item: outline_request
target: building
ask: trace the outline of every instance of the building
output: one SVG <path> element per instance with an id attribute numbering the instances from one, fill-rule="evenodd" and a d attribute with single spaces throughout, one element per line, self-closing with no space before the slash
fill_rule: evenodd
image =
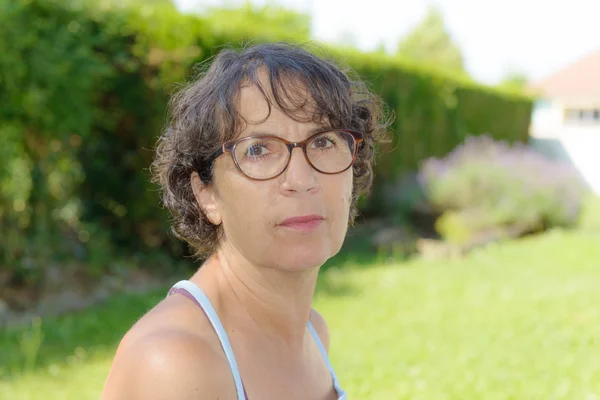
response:
<path id="1" fill-rule="evenodd" d="M 568 162 L 575 166 L 581 175 L 593 190 L 600 195 L 600 139 L 600 49 L 581 59 L 541 81 L 533 83 L 530 88 L 539 95 L 539 100 L 535 104 L 530 132 L 530 139 L 533 146 L 551 157 Z"/>

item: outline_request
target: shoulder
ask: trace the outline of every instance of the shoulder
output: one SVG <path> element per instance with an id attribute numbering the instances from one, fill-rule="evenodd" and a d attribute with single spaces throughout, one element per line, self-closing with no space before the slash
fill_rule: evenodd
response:
<path id="1" fill-rule="evenodd" d="M 226 398 L 234 386 L 227 362 L 209 335 L 189 330 L 184 326 L 173 324 L 158 325 L 160 316 L 149 317 L 152 321 L 140 321 L 142 326 L 136 326 L 125 335 L 118 348 L 102 394 L 102 400 L 141 399 L 145 400 L 175 398 L 197 398 L 201 392 L 204 399 Z M 155 328 L 147 328 L 151 323 L 155 324 Z"/>
<path id="2" fill-rule="evenodd" d="M 310 321 L 318 335 L 324 347 L 327 352 L 329 351 L 329 343 L 330 341 L 329 336 L 329 332 L 328 327 L 324 318 L 315 309 L 311 309 L 311 312 L 309 318 Z"/>

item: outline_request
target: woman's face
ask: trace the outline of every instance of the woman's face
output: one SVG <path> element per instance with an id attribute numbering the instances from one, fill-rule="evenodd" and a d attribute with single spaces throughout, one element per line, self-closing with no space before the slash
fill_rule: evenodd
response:
<path id="1" fill-rule="evenodd" d="M 301 270 L 319 266 L 339 251 L 347 230 L 353 180 L 352 167 L 339 174 L 329 175 L 318 172 L 309 165 L 300 148 L 294 148 L 287 170 L 275 178 L 263 181 L 252 180 L 242 174 L 236 167 L 230 154 L 226 153 L 215 161 L 213 185 L 200 190 L 195 186 L 197 197 L 213 223 L 221 223 L 224 235 L 219 247 L 226 252 L 238 254 L 254 264 L 286 270 Z M 241 88 L 238 107 L 242 116 L 248 123 L 238 137 L 245 137 L 260 134 L 272 134 L 290 141 L 302 141 L 320 127 L 315 124 L 297 122 L 272 105 L 269 117 L 269 107 L 263 95 L 255 85 Z M 302 220 L 294 222 L 294 217 Z M 316 218 L 303 222 L 307 218 Z"/>

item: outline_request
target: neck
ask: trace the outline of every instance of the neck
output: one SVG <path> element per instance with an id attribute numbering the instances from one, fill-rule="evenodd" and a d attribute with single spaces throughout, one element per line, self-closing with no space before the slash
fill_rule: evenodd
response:
<path id="1" fill-rule="evenodd" d="M 211 281 L 217 285 L 219 301 L 223 308 L 223 319 L 231 320 L 230 324 L 244 330 L 255 329 L 262 334 L 283 340 L 290 347 L 303 346 L 307 323 L 309 319 L 319 267 L 301 271 L 284 271 L 264 266 L 257 266 L 231 252 L 221 249 L 203 265 L 199 272 L 211 276 Z"/>

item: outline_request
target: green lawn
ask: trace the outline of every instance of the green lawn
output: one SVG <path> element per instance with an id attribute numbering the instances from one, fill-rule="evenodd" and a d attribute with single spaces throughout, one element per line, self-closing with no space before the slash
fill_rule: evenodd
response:
<path id="1" fill-rule="evenodd" d="M 331 267 L 323 273 L 314 305 L 328 320 L 331 333 L 331 356 L 342 383 L 352 399 L 447 399 L 600 400 L 600 234 L 554 232 L 538 237 L 497 245 L 474 252 L 467 259 L 452 261 L 429 261 L 417 260 L 399 264 L 390 263 L 371 268 L 347 266 L 340 268 Z M 35 349 L 35 334 L 20 332 L 1 332 L 0 340 L 0 399 L 22 400 L 27 399 L 97 399 L 110 363 L 110 357 L 119 338 L 130 324 L 164 295 L 163 291 L 141 297 L 120 297 L 102 307 L 55 321 L 43 321 L 41 327 L 44 338 L 36 365 L 23 372 L 23 353 L 18 342 L 27 343 Z"/>

